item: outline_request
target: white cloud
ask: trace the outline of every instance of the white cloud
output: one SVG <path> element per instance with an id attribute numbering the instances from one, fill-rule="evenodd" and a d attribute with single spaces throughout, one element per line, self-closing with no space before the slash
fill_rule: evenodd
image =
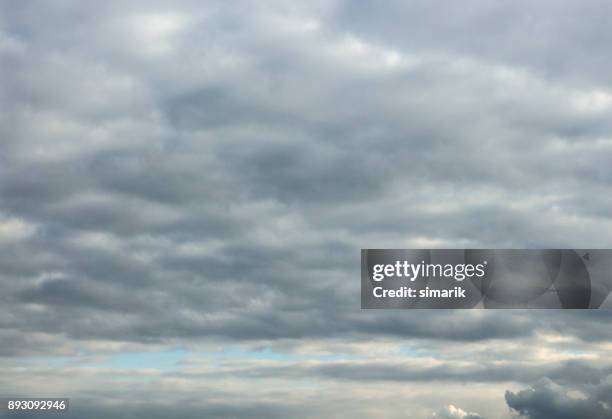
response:
<path id="1" fill-rule="evenodd" d="M 482 417 L 476 413 L 467 412 L 451 404 L 437 412 L 433 414 L 432 418 L 435 419 L 482 419 Z"/>
<path id="2" fill-rule="evenodd" d="M 24 240 L 33 235 L 36 231 L 36 226 L 21 219 L 14 217 L 0 216 L 0 242 L 16 242 Z"/>

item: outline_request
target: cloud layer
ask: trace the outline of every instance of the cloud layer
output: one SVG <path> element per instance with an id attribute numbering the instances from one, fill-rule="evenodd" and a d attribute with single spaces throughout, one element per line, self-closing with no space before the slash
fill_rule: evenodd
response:
<path id="1" fill-rule="evenodd" d="M 597 393 L 610 379 L 590 376 L 595 370 L 610 371 L 611 316 L 604 312 L 360 312 L 359 307 L 359 249 L 363 247 L 609 247 L 612 137 L 609 42 L 612 30 L 603 17 L 611 13 L 609 2 L 521 2 L 512 4 L 401 2 L 309 2 L 305 4 L 197 1 L 172 2 L 0 2 L 0 322 L 1 392 L 8 394 L 74 394 L 74 415 L 167 417 L 180 403 L 183 417 L 415 417 L 508 418 L 512 410 L 532 419 L 562 417 L 554 408 L 591 409 L 586 416 L 609 413 Z M 115 361 L 129 353 L 158 355 L 146 365 Z M 592 385 L 577 398 L 565 386 Z M 447 396 L 432 390 L 439 387 L 453 389 Z M 142 392 L 126 390 L 142 382 Z"/>

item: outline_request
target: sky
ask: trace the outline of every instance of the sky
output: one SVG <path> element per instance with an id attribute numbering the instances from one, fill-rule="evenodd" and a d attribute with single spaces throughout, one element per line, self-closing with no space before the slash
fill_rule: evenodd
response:
<path id="1" fill-rule="evenodd" d="M 0 396 L 70 397 L 69 418 L 216 418 L 545 419 L 612 419 L 612 313 L 604 311 L 476 310 L 360 310 L 360 248 L 609 248 L 612 244 L 612 88 L 612 2 L 600 0 L 578 1 L 284 1 L 20 1 L 0 0 Z"/>

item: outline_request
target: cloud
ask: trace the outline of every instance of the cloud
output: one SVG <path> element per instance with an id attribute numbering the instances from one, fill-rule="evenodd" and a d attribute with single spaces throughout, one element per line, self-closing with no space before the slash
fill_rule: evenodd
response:
<path id="1" fill-rule="evenodd" d="M 475 413 L 469 413 L 459 408 L 452 405 L 446 407 L 433 414 L 432 419 L 483 419 L 482 416 Z"/>
<path id="2" fill-rule="evenodd" d="M 254 393 L 253 399 L 237 407 L 232 390 L 210 403 L 221 411 L 192 407 L 210 417 L 289 417 L 328 417 L 369 394 L 361 386 L 367 381 L 379 404 L 360 403 L 351 416 L 426 418 L 441 405 L 477 406 L 483 417 L 501 419 L 502 391 L 509 389 L 517 396 L 538 377 L 547 376 L 559 385 L 599 382 L 598 368 L 608 374 L 609 312 L 436 311 L 362 312 L 359 308 L 359 249 L 365 247 L 609 247 L 611 100 L 609 65 L 609 3 L 576 1 L 499 4 L 471 1 L 466 5 L 391 2 L 383 8 L 371 2 L 319 1 L 303 4 L 241 2 L 230 8 L 224 2 L 173 2 L 3 2 L 0 6 L 0 139 L 0 361 L 7 366 L 25 363 L 25 370 L 6 370 L 5 387 L 36 394 L 34 361 L 52 365 L 62 356 L 76 363 L 127 351 L 160 352 L 186 347 L 194 356 L 221 348 L 250 354 L 207 375 L 230 378 Z M 116 392 L 97 399 L 96 388 L 106 383 L 92 361 L 87 370 L 75 368 L 92 411 L 127 402 Z M 318 397 L 276 406 L 298 379 L 315 388 L 324 381 L 329 395 L 314 412 L 306 410 Z M 199 388 L 182 374 L 153 379 L 149 391 L 183 385 L 187 394 Z M 432 383 L 455 384 L 462 381 L 479 393 L 457 390 L 457 397 L 431 393 Z M 248 373 L 259 381 L 280 377 L 274 393 L 255 393 L 261 384 L 239 380 Z M 248 356 L 261 357 L 262 347 L 286 361 L 253 365 Z M 400 384 L 412 397 L 409 404 L 381 394 Z M 441 359 L 441 364 L 412 365 L 406 359 Z M 332 390 L 350 385 L 352 394 Z M 184 399 L 169 396 L 169 407 Z M 319 362 L 322 355 L 342 358 Z M 478 396 L 483 406 L 468 402 Z"/>
<path id="3" fill-rule="evenodd" d="M 572 383 L 565 387 L 557 384 L 549 379 L 543 379 L 530 388 L 515 393 L 508 390 L 505 396 L 508 406 L 521 416 L 530 419 L 566 419 L 583 418 L 604 419 L 612 416 L 612 380 L 612 376 L 609 376 L 596 385 L 580 386 L 576 389 L 576 385 Z"/>
<path id="4" fill-rule="evenodd" d="M 506 63 L 514 67 L 528 68 L 548 79 L 580 82 L 588 85 L 609 83 L 609 78 L 601 70 L 601 64 L 610 61 L 610 56 L 605 51 L 600 36 L 609 32 L 602 19 L 595 17 L 610 10 L 610 5 L 605 2 L 594 2 L 583 8 L 576 1 L 562 1 L 559 8 L 551 8 L 552 3 L 548 1 L 517 5 L 499 4 L 484 4 L 479 1 L 470 1 L 466 8 L 452 2 L 445 2 L 441 10 L 424 1 L 412 2 L 408 4 L 398 1 L 390 2 L 386 8 L 381 8 L 374 2 L 347 2 L 345 7 L 339 8 L 335 16 L 342 24 L 350 27 L 354 33 L 370 37 L 403 50 L 423 50 L 476 58 L 487 62 Z M 585 16 L 592 16 L 591 25 L 586 24 Z M 580 16 L 576 19 L 569 19 L 568 16 Z"/>

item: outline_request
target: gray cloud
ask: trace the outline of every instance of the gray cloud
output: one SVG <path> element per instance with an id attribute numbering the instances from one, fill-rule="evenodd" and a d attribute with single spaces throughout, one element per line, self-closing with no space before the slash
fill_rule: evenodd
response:
<path id="1" fill-rule="evenodd" d="M 416 365 L 404 359 L 387 362 L 370 360 L 353 362 L 341 361 L 305 365 L 292 363 L 281 365 L 251 365 L 247 363 L 243 366 L 236 368 L 229 367 L 223 372 L 228 376 L 233 375 L 242 377 L 257 378 L 288 377 L 303 378 L 319 376 L 328 379 L 362 382 L 376 381 L 407 382 L 430 382 L 443 381 L 476 383 L 481 382 L 517 382 L 526 383 L 538 381 L 542 377 L 552 377 L 562 383 L 575 386 L 580 385 L 589 385 L 598 383 L 608 375 L 612 368 L 576 361 L 549 364 L 543 363 L 507 362 L 500 366 L 495 363 L 487 363 L 464 356 L 464 366 L 456 367 L 452 362 L 432 363 L 426 359 L 422 361 L 422 365 Z"/>
<path id="2" fill-rule="evenodd" d="M 609 76 L 602 71 L 604 63 L 609 62 L 610 58 L 605 49 L 604 39 L 610 36 L 610 30 L 601 17 L 610 11 L 610 4 L 604 1 L 591 2 L 586 7 L 573 1 L 563 1 L 553 8 L 551 1 L 523 2 L 515 4 L 484 4 L 478 1 L 471 1 L 461 6 L 452 2 L 445 2 L 442 8 L 436 7 L 425 1 L 405 2 L 393 1 L 382 8 L 374 2 L 349 2 L 336 13 L 336 18 L 356 32 L 408 50 L 424 50 L 455 54 L 517 67 L 527 67 L 549 79 L 574 80 L 590 85 L 610 83 Z"/>
<path id="3" fill-rule="evenodd" d="M 492 352 L 477 351 L 485 366 L 448 368 L 429 366 L 414 371 L 395 361 L 383 366 L 368 358 L 364 365 L 342 364 L 253 367 L 247 362 L 224 372 L 265 377 L 286 374 L 293 379 L 335 380 L 342 383 L 456 381 L 528 384 L 545 375 L 560 385 L 601 381 L 595 370 L 612 336 L 607 312 L 390 312 L 359 311 L 359 249 L 363 247 L 609 247 L 610 150 L 612 95 L 610 90 L 608 2 L 477 3 L 439 5 L 329 1 L 301 4 L 241 2 L 230 8 L 222 2 L 165 2 L 1 2 L 0 7 L 0 276 L 0 356 L 9 364 L 24 357 L 79 356 L 147 347 L 154 351 L 185 346 L 195 351 L 214 347 L 269 348 L 294 357 L 312 350 L 331 352 L 340 342 L 352 351 L 364 351 L 363 344 L 417 347 L 433 356 L 462 363 L 471 358 L 460 349 L 477 342 Z M 330 416 L 336 406 L 349 403 L 336 394 L 321 412 L 302 412 L 303 404 L 275 409 L 265 403 L 208 412 L 208 417 L 315 417 Z M 441 405 L 467 406 L 468 394 L 459 399 L 415 402 L 413 417 L 427 417 Z M 531 406 L 529 396 L 513 388 L 514 406 Z M 557 393 L 546 383 L 540 392 L 544 398 Z M 482 416 L 503 415 L 488 405 Z M 406 417 L 400 406 L 387 417 Z"/>
<path id="4" fill-rule="evenodd" d="M 570 385 L 565 388 L 548 379 L 542 380 L 529 389 L 520 391 L 515 393 L 510 391 L 506 392 L 505 398 L 510 408 L 523 417 L 531 419 L 570 419 L 587 417 L 597 419 L 611 418 L 612 412 L 611 402 L 612 386 L 609 376 L 596 385 L 580 387 L 578 392 L 571 393 L 570 390 L 574 389 L 576 385 Z"/>

